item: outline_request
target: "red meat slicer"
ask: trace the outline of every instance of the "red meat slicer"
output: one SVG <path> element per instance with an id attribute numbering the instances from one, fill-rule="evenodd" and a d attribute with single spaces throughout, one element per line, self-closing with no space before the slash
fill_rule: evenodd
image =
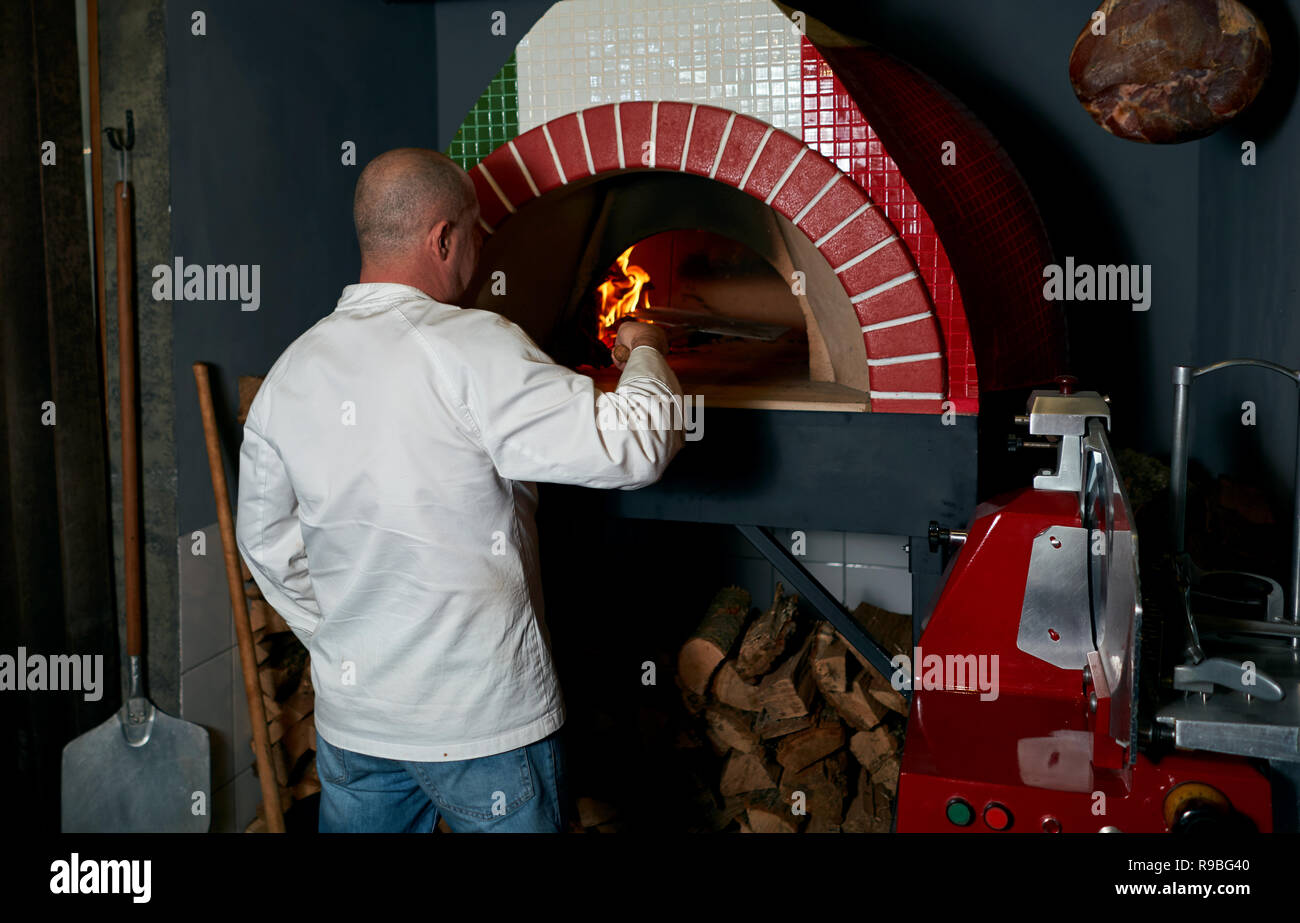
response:
<path id="1" fill-rule="evenodd" d="M 979 505 L 967 532 L 942 534 L 958 548 L 918 645 L 896 815 L 898 832 L 1150 832 L 1273 828 L 1272 795 L 1265 759 L 1294 768 L 1300 758 L 1300 671 L 1296 667 L 1296 623 L 1285 624 L 1269 592 L 1259 618 L 1249 611 L 1212 617 L 1197 635 L 1199 599 L 1225 595 L 1184 559 L 1178 568 L 1188 641 L 1184 659 L 1161 686 L 1160 677 L 1140 675 L 1143 609 L 1135 522 L 1109 442 L 1110 406 L 1097 392 L 1075 392 L 1072 379 L 1059 379 L 1060 391 L 1033 391 L 1028 402 L 1028 431 L 1059 444 L 1058 465 L 1035 476 L 1033 485 Z M 1185 501 L 1187 390 L 1193 378 L 1219 366 L 1178 370 L 1173 481 L 1175 509 Z M 1140 712 L 1140 690 L 1171 687 L 1172 700 Z M 1175 550 L 1181 550 L 1182 515 L 1175 514 Z M 993 690 L 972 681 L 976 677 L 996 679 Z"/>

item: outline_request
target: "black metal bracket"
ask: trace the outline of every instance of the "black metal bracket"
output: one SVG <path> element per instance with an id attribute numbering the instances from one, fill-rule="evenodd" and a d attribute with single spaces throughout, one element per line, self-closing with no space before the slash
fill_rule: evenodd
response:
<path id="1" fill-rule="evenodd" d="M 783 545 L 779 542 L 764 527 L 737 524 L 736 528 L 779 572 L 789 587 L 837 629 L 842 636 L 888 680 L 896 672 L 888 653 L 850 614 L 847 609 L 824 588 Z M 907 676 L 906 688 L 899 690 L 910 702 L 911 676 Z"/>

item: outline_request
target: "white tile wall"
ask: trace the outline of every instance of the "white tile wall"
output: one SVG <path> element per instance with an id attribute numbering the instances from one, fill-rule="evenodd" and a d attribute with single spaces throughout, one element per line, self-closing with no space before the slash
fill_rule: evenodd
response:
<path id="1" fill-rule="evenodd" d="M 830 531 L 803 530 L 801 563 L 830 593 L 851 611 L 864 601 L 893 612 L 912 614 L 912 583 L 904 536 Z M 783 579 L 738 532 L 731 530 L 725 537 L 729 553 L 737 559 L 737 581 L 752 593 L 755 606 L 764 607 L 769 604 L 775 583 Z M 773 536 L 793 552 L 796 548 L 792 528 L 773 528 Z"/>
<path id="2" fill-rule="evenodd" d="M 517 46 L 520 132 L 526 131 L 559 116 L 591 106 L 622 101 L 665 100 L 705 103 L 753 116 L 800 136 L 800 35 L 779 8 L 766 0 L 567 0 L 552 7 Z"/>

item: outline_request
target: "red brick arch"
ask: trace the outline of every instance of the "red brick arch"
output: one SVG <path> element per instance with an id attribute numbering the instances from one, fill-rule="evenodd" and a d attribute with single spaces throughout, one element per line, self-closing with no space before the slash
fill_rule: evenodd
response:
<path id="1" fill-rule="evenodd" d="M 931 301 L 911 253 L 887 217 L 855 182 L 799 140 L 759 120 L 716 107 L 670 101 L 607 104 L 565 115 L 522 134 L 493 152 L 470 171 L 478 195 L 484 227 L 489 233 L 534 198 L 576 179 L 627 169 L 677 170 L 708 177 L 760 199 L 788 219 L 811 240 L 835 272 L 854 307 L 865 340 L 873 411 L 937 413 L 946 397 L 943 348 Z"/>

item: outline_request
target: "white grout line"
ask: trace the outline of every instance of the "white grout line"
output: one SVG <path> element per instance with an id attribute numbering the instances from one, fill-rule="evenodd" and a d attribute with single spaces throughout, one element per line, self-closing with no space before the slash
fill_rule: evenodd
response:
<path id="1" fill-rule="evenodd" d="M 765 199 L 765 204 L 770 205 L 773 200 L 787 181 L 803 158 L 808 152 L 809 148 L 804 147 L 787 168 L 768 195 Z"/>
<path id="2" fill-rule="evenodd" d="M 941 358 L 941 352 L 926 353 L 879 358 L 873 359 L 868 357 L 868 366 L 884 366 L 913 363 L 918 362 Z"/>
<path id="3" fill-rule="evenodd" d="M 860 207 L 844 219 L 834 227 L 814 242 L 814 245 L 819 248 L 840 231 L 857 218 L 869 210 L 875 207 L 874 203 L 868 202 Z"/>
<path id="4" fill-rule="evenodd" d="M 853 257 L 833 270 L 837 274 L 848 269 L 892 243 L 898 240 L 897 235 L 891 235 L 876 244 Z"/>
<path id="5" fill-rule="evenodd" d="M 654 168 L 656 163 L 657 114 L 659 102 L 655 100 L 652 104 L 652 117 L 650 135 L 650 161 L 647 167 Z"/>
<path id="6" fill-rule="evenodd" d="M 722 135 L 714 162 L 708 175 L 711 179 L 716 178 L 716 174 L 728 140 L 734 122 L 736 118 L 736 113 L 732 112 L 729 116 Z"/>
<path id="7" fill-rule="evenodd" d="M 874 391 L 869 392 L 870 398 L 885 400 L 889 399 L 902 400 L 913 400 L 930 399 L 937 400 L 943 398 L 943 394 L 939 393 L 919 392 L 896 392 Z"/>
<path id="8" fill-rule="evenodd" d="M 917 277 L 918 273 L 914 270 L 903 274 L 857 295 L 852 296 L 850 300 L 855 304 L 875 296 Z"/>
<path id="9" fill-rule="evenodd" d="M 697 108 L 697 104 L 692 104 L 689 117 L 682 150 L 679 171 L 685 171 L 689 149 L 690 140 Z"/>
<path id="10" fill-rule="evenodd" d="M 479 224 L 484 230 L 489 235 L 494 233 L 493 228 L 485 222 L 481 215 L 479 219 Z"/>
<path id="11" fill-rule="evenodd" d="M 932 313 L 928 311 L 862 326 L 861 329 L 863 333 L 869 333 L 902 325 L 912 323 L 932 317 Z"/>
<path id="12" fill-rule="evenodd" d="M 554 164 L 562 184 L 567 184 L 568 180 L 562 166 L 555 146 L 546 123 L 542 125 L 543 133 L 548 147 L 552 156 Z"/>
<path id="13" fill-rule="evenodd" d="M 617 144 L 618 163 L 620 168 L 626 168 L 623 140 L 621 124 L 621 103 L 616 103 L 614 112 L 615 120 L 615 129 Z"/>
<path id="14" fill-rule="evenodd" d="M 513 140 L 508 142 L 508 146 L 526 181 L 535 198 L 540 195 L 538 188 L 535 183 L 516 147 Z"/>
<path id="15" fill-rule="evenodd" d="M 791 222 L 797 225 L 820 200 L 838 181 L 843 174 L 836 172 L 819 191 L 795 216 Z"/>
<path id="16" fill-rule="evenodd" d="M 516 212 L 515 208 L 508 198 L 504 194 L 484 164 L 481 161 L 476 168 L 480 170 L 484 178 L 506 208 L 512 214 Z"/>
<path id="17" fill-rule="evenodd" d="M 586 160 L 589 170 L 589 175 L 595 175 L 593 159 L 585 126 L 585 122 L 582 111 L 578 111 L 577 116 Z"/>
<path id="18" fill-rule="evenodd" d="M 766 130 L 749 163 L 740 181 L 738 188 L 744 190 L 752 171 L 764 149 L 767 142 L 770 137 L 775 130 L 774 126 L 769 126 Z"/>

